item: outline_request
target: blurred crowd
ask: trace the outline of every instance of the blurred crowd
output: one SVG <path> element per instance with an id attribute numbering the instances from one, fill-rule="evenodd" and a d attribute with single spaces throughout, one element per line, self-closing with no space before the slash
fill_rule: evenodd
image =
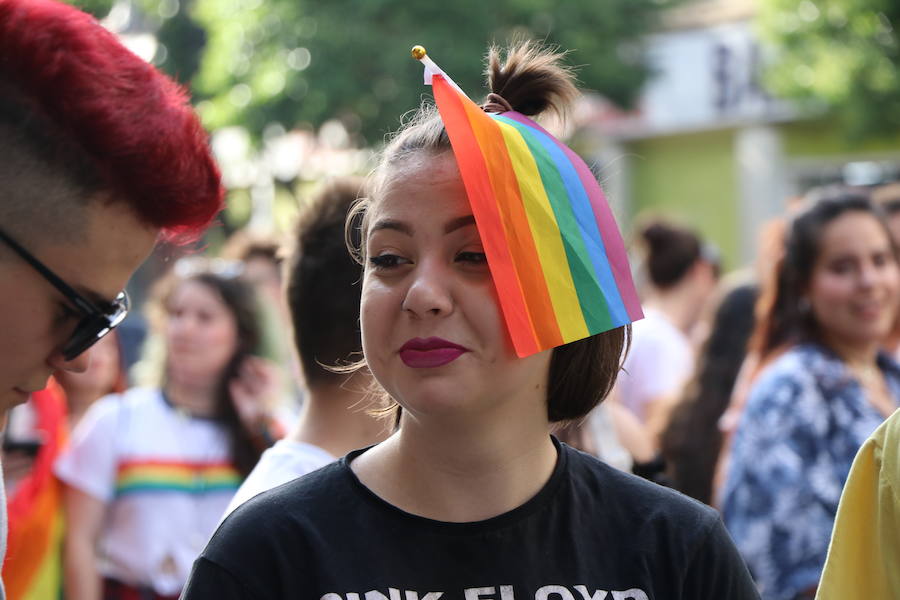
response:
<path id="1" fill-rule="evenodd" d="M 515 330 L 501 326 L 501 284 L 533 269 L 564 270 L 576 259 L 535 254 L 495 287 L 486 250 L 498 240 L 479 232 L 452 138 L 462 113 L 541 137 L 571 176 L 589 169 L 519 111 L 559 110 L 578 93 L 561 52 L 523 41 L 509 50 L 503 63 L 496 47 L 488 54 L 490 95 L 482 108 L 457 95 L 446 116 L 433 109 L 392 140 L 372 180 L 342 178 L 324 181 L 306 198 L 287 240 L 271 232 L 236 231 L 218 252 L 196 249 L 168 262 L 145 300 L 145 332 L 115 329 L 130 310 L 124 284 L 159 240 L 196 241 L 222 208 L 223 188 L 203 130 L 183 91 L 123 47 L 89 16 L 54 1 L 0 1 L 0 161 L 3 378 L 0 508 L 0 559 L 4 559 L 0 599 L 175 600 L 187 588 L 191 597 L 293 597 L 318 577 L 339 581 L 370 568 L 359 581 L 385 581 L 379 569 L 433 569 L 436 582 L 501 558 L 484 573 L 597 576 L 616 598 L 757 596 L 772 600 L 895 596 L 900 588 L 900 503 L 897 499 L 900 367 L 900 182 L 868 188 L 824 187 L 785 202 L 785 214 L 761 229 L 755 263 L 726 274 L 717 250 L 693 228 L 668 217 L 641 215 L 628 236 L 645 318 L 577 339 L 555 335 L 552 352 L 513 355 Z M 432 372 L 471 350 L 440 337 L 433 324 L 392 339 L 404 322 L 451 315 L 460 299 L 487 351 L 432 387 Z M 629 270 L 615 226 L 591 243 L 620 257 L 605 268 Z M 263 580 L 254 590 L 228 570 L 244 559 Z M 508 535 L 481 525 L 509 521 L 517 514 L 537 517 Z M 406 290 L 389 284 L 397 270 L 417 262 L 430 268 L 410 269 Z M 378 564 L 386 540 L 403 546 L 402 559 Z M 536 598 L 573 593 L 555 581 L 535 592 Z M 455 94 L 448 78 L 427 69 L 440 94 Z M 408 368 L 424 369 L 411 378 L 396 375 L 384 354 Z M 592 177 L 581 198 L 606 206 Z M 361 472 L 332 464 L 355 450 Z M 291 585 L 298 562 L 325 557 Z M 391 521 L 362 506 L 374 499 L 390 508 Z M 611 593 L 572 582 L 584 599 Z M 465 597 L 487 598 L 496 588 L 468 587 Z M 391 246 L 396 235 L 408 237 L 408 254 Z M 512 599 L 513 585 L 501 585 L 499 598 Z M 364 294 L 361 264 L 369 252 Z M 366 364 L 359 323 L 366 325 Z M 359 538 L 335 552 L 347 534 Z M 578 297 L 581 305 L 610 295 Z M 227 569 L 213 559 L 234 559 Z"/>
<path id="2" fill-rule="evenodd" d="M 363 184 L 350 179 L 327 182 L 306 204 L 290 239 L 282 245 L 275 237 L 237 231 L 216 257 L 198 253 L 175 260 L 156 284 L 147 305 L 148 331 L 139 363 L 126 365 L 119 338 L 112 333 L 97 345 L 88 371 L 57 374 L 48 388 L 12 410 L 3 440 L 4 479 L 9 500 L 10 547 L 3 576 L 12 599 L 40 590 L 64 590 L 66 598 L 127 597 L 116 591 L 136 584 L 162 598 L 177 598 L 195 559 L 223 517 L 244 500 L 387 436 L 394 424 L 379 415 L 367 375 L 352 368 L 361 355 L 358 327 L 360 266 L 347 253 L 345 219 Z M 790 212 L 761 230 L 756 263 L 723 276 L 718 251 L 691 228 L 663 217 L 638 219 L 632 238 L 633 256 L 642 291 L 645 318 L 634 324 L 630 347 L 613 394 L 584 421 L 559 428 L 560 439 L 601 459 L 717 508 L 766 598 L 812 598 L 820 579 L 841 494 L 857 450 L 900 403 L 900 271 L 896 241 L 900 235 L 900 183 L 872 189 L 822 188 L 789 202 Z"/>

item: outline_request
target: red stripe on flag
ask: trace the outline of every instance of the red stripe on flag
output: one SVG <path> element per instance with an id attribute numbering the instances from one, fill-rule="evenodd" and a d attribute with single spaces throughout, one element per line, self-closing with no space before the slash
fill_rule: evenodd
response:
<path id="1" fill-rule="evenodd" d="M 439 76 L 433 80 L 436 101 L 452 143 L 464 131 L 465 141 L 454 146 L 456 157 L 465 181 L 474 177 L 481 183 L 473 191 L 466 187 L 477 220 L 480 212 L 490 212 L 492 219 L 489 230 L 482 230 L 479 221 L 479 229 L 485 242 L 501 248 L 508 257 L 504 269 L 510 269 L 518 284 L 511 288 L 495 274 L 495 284 L 506 316 L 507 304 L 512 301 L 525 304 L 525 315 L 529 318 L 531 335 L 536 337 L 536 343 L 527 348 L 515 344 L 518 356 L 525 356 L 563 343 L 530 228 L 519 193 L 519 188 L 504 139 L 496 124 L 473 103 L 456 92 Z M 513 333 L 516 324 L 507 317 L 507 323 L 515 342 L 516 337 Z M 470 171 L 468 163 L 477 163 L 479 171 Z"/>
<path id="2" fill-rule="evenodd" d="M 538 351 L 536 336 L 509 249 L 505 242 L 505 231 L 493 195 L 490 178 L 484 158 L 465 111 L 463 100 L 441 76 L 434 76 L 432 82 L 441 117 L 455 151 L 454 153 L 482 240 L 503 312 L 514 347 L 519 356 L 527 356 Z"/>

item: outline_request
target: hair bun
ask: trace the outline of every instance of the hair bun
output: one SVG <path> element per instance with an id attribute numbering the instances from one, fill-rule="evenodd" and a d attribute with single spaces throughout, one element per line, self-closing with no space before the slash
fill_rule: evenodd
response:
<path id="1" fill-rule="evenodd" d="M 653 221 L 641 228 L 639 233 L 647 247 L 647 253 L 646 262 L 651 282 L 657 287 L 662 289 L 670 287 L 678 283 L 694 263 L 701 258 L 701 240 L 693 231 L 664 221 Z"/>
<path id="2" fill-rule="evenodd" d="M 656 221 L 647 225 L 640 231 L 640 235 L 648 247 L 651 254 L 657 251 L 665 248 L 677 237 L 679 232 L 667 224 L 659 221 Z"/>
<path id="3" fill-rule="evenodd" d="M 527 40 L 513 43 L 506 51 L 505 59 L 501 58 L 501 49 L 494 45 L 488 50 L 486 74 L 488 86 L 492 93 L 500 96 L 516 111 L 528 116 L 535 116 L 549 110 L 563 118 L 579 93 L 574 82 L 574 76 L 571 68 L 563 64 L 564 53 L 555 48 L 543 46 L 533 41 Z"/>

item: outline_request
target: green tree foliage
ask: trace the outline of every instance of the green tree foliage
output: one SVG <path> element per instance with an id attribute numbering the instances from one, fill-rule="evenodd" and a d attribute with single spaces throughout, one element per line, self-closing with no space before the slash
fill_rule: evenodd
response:
<path id="1" fill-rule="evenodd" d="M 849 137 L 859 139 L 868 137 L 895 136 L 900 132 L 900 2 L 895 0 L 760 0 L 760 22 L 762 36 L 774 49 L 773 63 L 767 74 L 767 83 L 776 94 L 829 107 L 840 120 Z"/>
<path id="2" fill-rule="evenodd" d="M 240 124 L 257 135 L 274 122 L 288 129 L 303 124 L 315 126 L 336 117 L 360 143 L 378 143 L 386 133 L 397 128 L 401 115 L 416 107 L 429 90 L 422 85 L 421 66 L 409 57 L 409 49 L 417 43 L 425 46 L 433 58 L 475 99 L 485 96 L 482 58 L 489 42 L 504 43 L 514 36 L 535 37 L 570 50 L 569 63 L 576 67 L 582 87 L 597 90 L 622 107 L 629 107 L 648 74 L 639 40 L 656 25 L 660 8 L 678 0 L 456 0 L 449 2 L 381 0 L 180 0 L 131 0 L 151 15 L 160 14 L 152 5 L 164 3 L 178 7 L 174 15 L 163 21 L 158 36 L 165 49 L 159 66 L 190 85 L 208 128 Z M 109 6 L 111 0 L 70 0 L 81 5 Z"/>
<path id="3" fill-rule="evenodd" d="M 416 107 L 427 89 L 422 86 L 420 65 L 409 57 L 409 48 L 418 43 L 474 97 L 483 96 L 481 57 L 490 41 L 504 42 L 512 35 L 530 35 L 572 50 L 571 63 L 582 66 L 578 73 L 585 86 L 599 90 L 619 104 L 629 106 L 647 75 L 636 40 L 653 26 L 659 7 L 654 0 L 607 0 L 600 2 L 553 2 L 549 0 L 457 0 L 453 2 L 413 2 L 393 0 L 330 0 L 326 2 L 295 0 L 196 0 L 193 15 L 212 34 L 194 89 L 210 98 L 203 111 L 210 127 L 240 123 L 257 132 L 273 120 L 289 128 L 303 122 L 318 124 L 329 118 L 340 118 L 348 129 L 373 144 L 398 126 L 400 114 Z"/>
<path id="4" fill-rule="evenodd" d="M 90 14 L 98 18 L 101 18 L 108 14 L 115 0 L 70 0 L 68 3 L 73 5 Z"/>

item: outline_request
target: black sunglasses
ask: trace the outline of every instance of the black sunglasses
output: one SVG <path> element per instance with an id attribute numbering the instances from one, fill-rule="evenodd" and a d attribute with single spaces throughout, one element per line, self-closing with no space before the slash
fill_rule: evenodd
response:
<path id="1" fill-rule="evenodd" d="M 66 361 L 71 361 L 106 335 L 123 321 L 127 314 L 130 306 L 129 299 L 125 291 L 120 292 L 114 300 L 101 308 L 80 294 L 0 229 L 0 238 L 36 270 L 71 302 L 82 316 L 73 332 L 62 348 L 62 353 Z"/>

